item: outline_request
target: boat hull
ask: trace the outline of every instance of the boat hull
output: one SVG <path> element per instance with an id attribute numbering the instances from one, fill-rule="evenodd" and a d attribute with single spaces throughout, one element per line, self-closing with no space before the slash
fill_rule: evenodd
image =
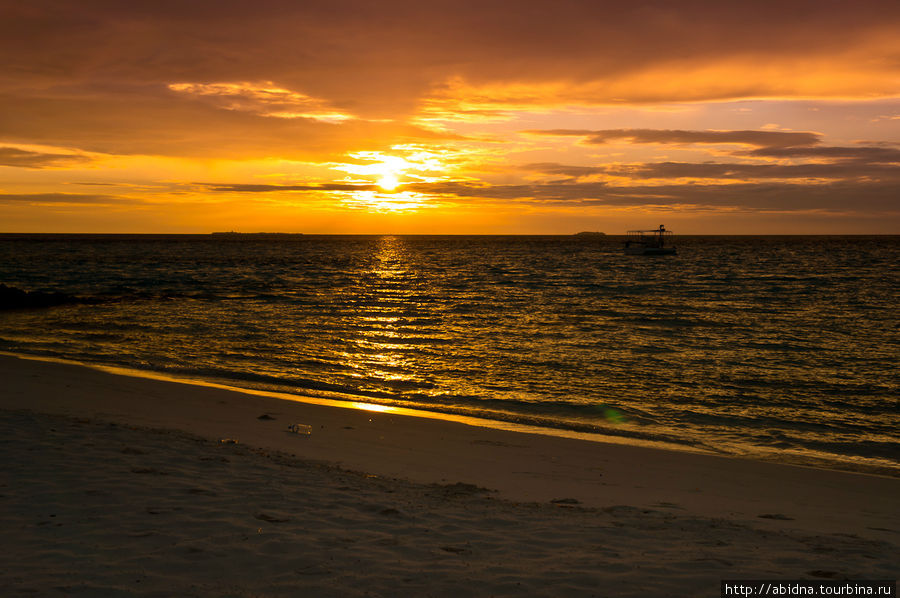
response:
<path id="1" fill-rule="evenodd" d="M 675 247 L 653 247 L 632 246 L 624 248 L 627 255 L 642 255 L 651 256 L 674 255 L 678 254 Z"/>

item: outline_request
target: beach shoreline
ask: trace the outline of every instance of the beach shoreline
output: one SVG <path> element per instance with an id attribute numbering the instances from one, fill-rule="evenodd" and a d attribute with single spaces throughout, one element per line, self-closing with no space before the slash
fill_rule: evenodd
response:
<path id="1" fill-rule="evenodd" d="M 195 556 L 235 562 L 295 558 L 306 534 L 332 549 L 348 534 L 358 538 L 344 547 L 371 566 L 373 578 L 356 580 L 378 595 L 422 595 L 417 581 L 397 582 L 397 563 L 436 562 L 449 566 L 431 575 L 449 596 L 463 564 L 484 586 L 470 595 L 517 595 L 514 579 L 532 590 L 518 595 L 592 595 L 642 595 L 655 583 L 709 595 L 722 578 L 771 578 L 897 578 L 896 551 L 900 534 L 900 479 L 485 428 L 444 420 L 291 401 L 218 388 L 126 376 L 75 365 L 0 356 L 0 408 L 5 425 L 4 462 L 12 464 L 10 480 L 3 489 L 5 520 L 21 538 L 8 558 L 53 572 L 54 583 L 77 588 L 77 579 L 99 579 L 129 595 L 149 595 L 167 586 L 189 588 L 194 572 L 185 568 L 183 551 L 194 536 L 179 537 L 180 525 L 208 526 Z M 153 571 L 142 588 L 122 587 L 114 571 L 133 576 L 139 560 L 78 572 L 72 544 L 143 554 Z M 54 548 L 47 535 L 65 511 L 73 517 L 92 489 L 84 481 L 92 477 L 123 488 L 105 504 L 109 514 L 94 512 L 57 540 L 68 549 Z M 228 542 L 237 542 L 250 529 L 278 529 L 279 553 L 269 539 L 238 555 L 213 557 L 217 525 L 236 530 Z M 235 595 L 288 595 L 311 578 L 274 574 L 271 581 L 234 574 Z M 349 565 L 324 567 L 309 545 L 300 551 L 317 573 L 320 595 L 343 595 L 333 573 Z M 516 559 L 534 543 L 541 544 L 539 562 Z M 15 577 L 20 563 L 4 581 L 21 590 L 33 582 Z M 196 594 L 222 593 L 201 579 Z M 180 511 L 167 507 L 175 480 Z M 564 556 L 572 567 L 568 581 L 558 574 Z M 134 545 L 136 537 L 151 538 L 152 550 Z M 326 526 L 311 504 L 332 514 Z M 228 459 L 229 471 L 216 470 L 218 456 Z M 295 484 L 300 473 L 315 477 L 315 482 Z M 259 505 L 248 508 L 245 498 L 259 494 Z M 169 514 L 166 526 L 150 510 Z M 648 578 L 633 572 L 654 565 Z M 445 535 L 437 544 L 421 543 Z"/>
<path id="2" fill-rule="evenodd" d="M 681 441 L 656 438 L 630 430 L 620 434 L 618 430 L 586 431 L 577 423 L 570 428 L 563 425 L 545 425 L 501 417 L 482 416 L 463 413 L 453 410 L 369 401 L 366 397 L 336 396 L 241 386 L 227 381 L 217 381 L 173 374 L 149 369 L 137 369 L 104 363 L 84 362 L 53 356 L 0 351 L 0 357 L 35 361 L 87 368 L 121 376 L 224 390 L 254 397 L 265 397 L 278 400 L 345 409 L 362 410 L 423 419 L 432 419 L 497 430 L 556 437 L 608 444 L 617 444 L 670 451 L 722 456 L 722 457 L 803 467 L 900 478 L 900 470 L 888 461 L 877 463 L 869 459 L 861 461 L 837 459 L 835 455 L 819 455 L 807 452 L 799 453 L 789 449 L 772 449 L 738 453 L 690 442 L 686 438 Z"/>

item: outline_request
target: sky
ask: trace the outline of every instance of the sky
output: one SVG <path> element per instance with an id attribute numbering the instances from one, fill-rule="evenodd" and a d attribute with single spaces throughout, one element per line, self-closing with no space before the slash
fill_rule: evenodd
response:
<path id="1" fill-rule="evenodd" d="M 900 1 L 577 1 L 265 0 L 0 1 L 0 232 L 203 233 L 217 231 L 373 234 L 568 234 L 588 230 L 616 234 L 664 225 L 678 234 L 898 234 L 900 226 Z"/>

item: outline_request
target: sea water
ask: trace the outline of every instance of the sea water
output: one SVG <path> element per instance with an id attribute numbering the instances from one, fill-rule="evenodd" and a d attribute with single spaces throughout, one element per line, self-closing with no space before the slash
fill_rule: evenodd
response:
<path id="1" fill-rule="evenodd" d="M 0 239 L 0 283 L 27 290 L 58 291 L 84 298 L 87 303 L 0 312 L 0 350 L 152 371 L 235 386 L 334 399 L 398 406 L 617 437 L 626 441 L 657 441 L 725 454 L 900 475 L 900 309 L 900 237 L 677 237 L 677 256 L 624 256 L 622 237 L 538 236 L 302 236 L 275 238 L 188 236 L 3 235 Z"/>

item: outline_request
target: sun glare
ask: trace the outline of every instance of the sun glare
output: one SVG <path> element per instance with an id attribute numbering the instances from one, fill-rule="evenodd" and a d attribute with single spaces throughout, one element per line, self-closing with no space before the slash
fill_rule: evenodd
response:
<path id="1" fill-rule="evenodd" d="M 417 145 L 398 145 L 391 148 L 392 154 L 380 151 L 363 151 L 346 154 L 354 161 L 331 163 L 328 167 L 350 174 L 342 180 L 347 184 L 364 185 L 368 188 L 342 194 L 342 203 L 347 207 L 382 213 L 416 212 L 420 209 L 437 205 L 432 198 L 418 191 L 403 189 L 405 185 L 429 183 L 449 180 L 448 167 L 442 159 L 449 152 L 445 150 L 441 153 L 427 150 Z"/>
<path id="2" fill-rule="evenodd" d="M 385 191 L 394 191 L 400 184 L 400 177 L 404 175 L 406 170 L 414 166 L 403 158 L 396 156 L 380 155 L 381 163 L 374 165 L 373 170 L 379 177 L 376 184 Z"/>
<path id="3" fill-rule="evenodd" d="M 398 187 L 411 182 L 430 182 L 443 179 L 446 167 L 435 153 L 426 151 L 416 146 L 394 146 L 393 150 L 404 155 L 394 155 L 379 151 L 361 151 L 348 154 L 352 159 L 362 161 L 363 163 L 335 163 L 330 167 L 355 175 L 361 175 L 365 181 L 376 185 L 384 192 L 394 192 Z M 359 178 L 354 182 L 362 182 Z"/>
<path id="4" fill-rule="evenodd" d="M 382 189 L 386 191 L 393 191 L 398 187 L 400 183 L 398 178 L 396 174 L 392 172 L 387 172 L 377 181 L 377 185 Z"/>

